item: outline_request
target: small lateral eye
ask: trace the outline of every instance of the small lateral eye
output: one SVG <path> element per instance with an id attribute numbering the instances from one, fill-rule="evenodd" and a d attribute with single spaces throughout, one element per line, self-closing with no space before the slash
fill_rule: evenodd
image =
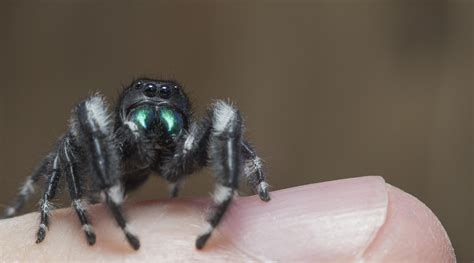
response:
<path id="1" fill-rule="evenodd" d="M 175 89 L 175 88 L 169 85 L 163 85 L 159 88 L 158 93 L 159 91 L 159 96 L 163 98 L 170 98 L 173 93 Z"/>
<path id="2" fill-rule="evenodd" d="M 135 83 L 134 87 L 137 89 L 141 88 L 142 84 L 143 84 L 142 81 L 139 81 Z"/>

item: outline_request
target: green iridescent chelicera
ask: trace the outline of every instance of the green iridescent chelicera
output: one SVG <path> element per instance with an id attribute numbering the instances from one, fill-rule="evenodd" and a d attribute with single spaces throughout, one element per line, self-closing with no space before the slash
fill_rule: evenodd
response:
<path id="1" fill-rule="evenodd" d="M 130 121 L 134 122 L 138 127 L 146 131 L 156 131 L 156 129 L 161 127 L 167 135 L 171 136 L 175 136 L 179 134 L 183 127 L 183 120 L 181 115 L 172 109 L 168 107 L 159 107 L 159 112 L 157 113 L 155 106 L 146 104 L 137 107 L 133 109 L 130 113 Z"/>
<path id="2" fill-rule="evenodd" d="M 164 127 L 169 135 L 174 136 L 178 135 L 181 131 L 183 127 L 183 120 L 180 114 L 173 110 L 167 107 L 160 107 L 160 121 L 164 126 Z"/>
<path id="3" fill-rule="evenodd" d="M 157 123 L 156 112 L 154 106 L 150 105 L 141 105 L 131 111 L 130 116 L 130 121 L 134 122 L 138 127 L 142 129 L 147 130 L 151 128 Z"/>

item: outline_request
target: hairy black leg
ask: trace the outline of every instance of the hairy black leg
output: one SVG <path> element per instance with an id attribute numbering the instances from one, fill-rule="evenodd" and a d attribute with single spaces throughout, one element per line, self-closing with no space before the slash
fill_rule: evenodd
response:
<path id="1" fill-rule="evenodd" d="M 71 143 L 69 138 L 65 138 L 65 143 L 63 148 L 64 154 L 65 163 L 64 168 L 64 173 L 68 184 L 69 192 L 70 196 L 72 200 L 72 204 L 77 214 L 89 245 L 95 244 L 96 240 L 96 236 L 90 223 L 88 217 L 84 204 L 84 200 L 82 198 L 83 192 L 80 178 L 77 174 L 77 157 L 74 155 Z"/>
<path id="2" fill-rule="evenodd" d="M 52 162 L 54 158 L 54 154 L 48 154 L 44 159 L 40 165 L 33 174 L 29 176 L 21 188 L 17 196 L 10 206 L 5 209 L 3 218 L 7 218 L 12 217 L 16 215 L 18 211 L 20 211 L 30 196 L 34 191 L 35 185 L 41 177 L 47 177 L 47 175 L 51 173 L 52 166 Z"/>
<path id="3" fill-rule="evenodd" d="M 119 185 L 118 185 L 111 188 L 106 192 L 105 196 L 106 202 L 120 228 L 122 229 L 130 245 L 136 250 L 138 250 L 140 246 L 140 242 L 138 238 L 133 234 L 131 232 L 128 226 L 127 222 L 125 218 L 120 204 L 121 204 L 123 196 L 123 191 L 121 190 Z"/>
<path id="4" fill-rule="evenodd" d="M 116 144 L 105 103 L 103 99 L 99 96 L 95 96 L 90 98 L 83 103 L 79 104 L 76 110 L 77 119 L 72 119 L 73 127 L 73 133 L 78 139 L 78 144 L 84 145 L 89 158 L 88 162 L 96 185 L 102 190 L 107 205 L 116 221 L 124 233 L 130 245 L 135 249 L 140 248 L 140 243 L 137 237 L 130 232 L 121 208 L 121 203 L 123 199 L 123 192 L 120 177 L 120 167 L 119 150 Z"/>
<path id="5" fill-rule="evenodd" d="M 175 198 L 178 197 L 179 191 L 182 187 L 184 183 L 184 180 L 178 180 L 177 182 L 171 183 L 169 185 L 169 195 L 171 198 Z"/>
<path id="6" fill-rule="evenodd" d="M 59 157 L 57 153 L 53 160 L 52 171 L 48 178 L 47 182 L 46 189 L 40 202 L 40 223 L 39 228 L 37 234 L 37 238 L 36 243 L 40 243 L 44 240 L 49 224 L 49 213 L 52 208 L 50 201 L 54 198 L 61 175 L 59 167 Z"/>
<path id="7" fill-rule="evenodd" d="M 219 100 L 212 108 L 212 131 L 210 136 L 209 149 L 210 160 L 215 172 L 216 180 L 216 188 L 214 194 L 214 208 L 207 221 L 209 225 L 205 232 L 200 235 L 196 241 L 196 248 L 202 249 L 223 217 L 233 199 L 235 190 L 238 188 L 238 181 L 242 168 L 242 153 L 241 149 L 242 141 L 242 124 L 240 115 L 238 111 L 230 105 Z"/>
<path id="8" fill-rule="evenodd" d="M 243 142 L 242 147 L 243 156 L 245 161 L 244 168 L 244 172 L 247 182 L 253 191 L 259 194 L 260 199 L 264 201 L 270 201 L 270 196 L 268 190 L 268 184 L 265 180 L 265 176 L 261 159 L 257 155 L 255 151 L 251 145 L 247 142 Z"/>

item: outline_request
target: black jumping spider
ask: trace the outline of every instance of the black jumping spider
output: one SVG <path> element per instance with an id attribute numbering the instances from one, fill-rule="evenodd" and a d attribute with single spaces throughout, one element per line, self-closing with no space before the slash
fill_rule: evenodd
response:
<path id="1" fill-rule="evenodd" d="M 176 82 L 147 79 L 141 79 L 135 81 L 122 92 L 112 117 L 102 96 L 95 95 L 78 104 L 73 110 L 70 120 L 70 128 L 60 139 L 51 153 L 46 156 L 39 167 L 26 181 L 13 204 L 5 210 L 5 217 L 13 217 L 24 204 L 41 177 L 47 182 L 40 204 L 40 222 L 36 243 L 40 243 L 44 240 L 49 223 L 49 213 L 52 209 L 50 202 L 54 198 L 61 176 L 66 178 L 73 207 L 76 211 L 89 244 L 94 245 L 96 238 L 86 212 L 85 198 L 95 200 L 99 197 L 105 202 L 132 247 L 137 250 L 140 246 L 139 239 L 129 231 L 121 206 L 124 195 L 143 184 L 150 174 L 157 174 L 166 179 L 171 185 L 170 196 L 176 197 L 181 184 L 186 177 L 206 165 L 211 165 L 214 170 L 216 181 L 214 196 L 215 206 L 208 219 L 209 228 L 196 239 L 196 248 L 201 249 L 211 235 L 214 228 L 218 225 L 232 200 L 239 183 L 239 176 L 243 173 L 251 188 L 265 201 L 270 200 L 261 163 L 254 150 L 243 138 L 243 125 L 239 111 L 231 105 L 222 101 L 217 101 L 210 106 L 207 116 L 199 120 L 193 120 L 191 113 L 190 102 L 180 86 Z"/>

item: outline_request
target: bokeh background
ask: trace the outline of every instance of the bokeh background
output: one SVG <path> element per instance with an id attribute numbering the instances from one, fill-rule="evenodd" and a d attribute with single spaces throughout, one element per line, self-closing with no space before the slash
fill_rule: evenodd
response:
<path id="1" fill-rule="evenodd" d="M 265 160 L 269 180 L 274 189 L 343 178 L 379 174 L 388 182 L 414 195 L 428 205 L 439 218 L 448 232 L 460 263 L 474 260 L 473 123 L 473 59 L 474 1 L 248 1 L 81 1 L 77 0 L 23 1 L 3 0 L 0 4 L 0 70 L 2 77 L 0 97 L 0 203 L 3 207 L 12 199 L 21 183 L 52 145 L 57 137 L 65 131 L 70 108 L 93 91 L 101 91 L 113 102 L 123 85 L 140 76 L 177 79 L 183 83 L 195 103 L 196 112 L 201 113 L 213 98 L 230 98 L 242 110 L 248 127 L 247 134 Z M 190 179 L 183 193 L 188 196 L 207 195 L 212 189 L 212 176 L 206 171 Z M 152 178 L 143 189 L 131 195 L 131 199 L 163 198 L 167 196 L 165 181 Z M 29 208 L 34 210 L 36 199 Z"/>

